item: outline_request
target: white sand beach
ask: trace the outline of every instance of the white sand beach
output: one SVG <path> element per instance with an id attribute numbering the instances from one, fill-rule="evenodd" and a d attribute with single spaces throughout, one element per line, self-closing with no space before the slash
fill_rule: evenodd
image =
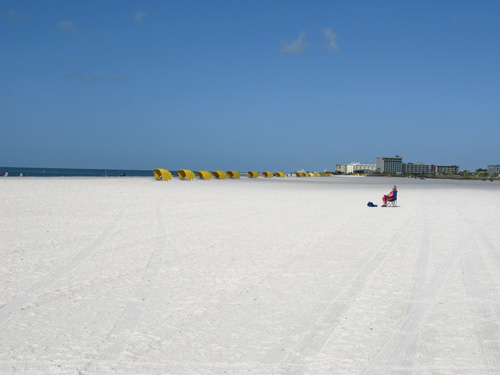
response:
<path id="1" fill-rule="evenodd" d="M 345 177 L 184 181 L 175 178 L 165 182 L 147 178 L 0 178 L 0 374 L 469 374 L 500 374 L 500 182 L 419 180 L 399 178 L 349 178 Z M 398 208 L 367 208 L 368 200 L 381 205 L 381 197 L 398 184 Z"/>

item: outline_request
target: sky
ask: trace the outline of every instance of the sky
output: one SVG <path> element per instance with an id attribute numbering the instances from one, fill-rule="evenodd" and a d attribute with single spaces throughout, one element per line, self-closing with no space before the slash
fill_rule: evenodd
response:
<path id="1" fill-rule="evenodd" d="M 500 163 L 500 1 L 304 1 L 132 0 L 126 1 L 0 0 L 0 165 L 15 167 L 226 170 L 314 171 L 335 170 L 335 164 L 357 162 L 374 164 L 377 156 L 403 155 L 403 162 L 451 165 L 470 170 Z"/>

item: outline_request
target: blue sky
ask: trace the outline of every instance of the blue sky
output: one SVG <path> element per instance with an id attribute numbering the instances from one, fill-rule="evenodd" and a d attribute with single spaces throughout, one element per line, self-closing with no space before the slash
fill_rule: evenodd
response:
<path id="1" fill-rule="evenodd" d="M 20 1 L 0 1 L 0 166 L 148 169 L 155 168 L 205 170 L 333 170 L 336 163 L 375 163 L 376 156 L 403 155 L 403 161 L 444 165 L 455 164 L 467 170 L 500 163 L 500 1 L 180 1 Z"/>

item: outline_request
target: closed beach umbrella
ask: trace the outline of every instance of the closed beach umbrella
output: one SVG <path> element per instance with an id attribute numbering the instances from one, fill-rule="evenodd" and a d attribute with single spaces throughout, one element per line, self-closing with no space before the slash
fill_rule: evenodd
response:
<path id="1" fill-rule="evenodd" d="M 240 178 L 240 173 L 236 171 L 228 171 L 227 174 L 228 177 L 234 179 L 236 179 Z"/>
<path id="2" fill-rule="evenodd" d="M 159 169 L 154 169 L 154 175 L 156 180 L 160 180 L 167 181 L 173 177 L 173 174 L 169 171 L 165 169 L 157 168 Z"/>
<path id="3" fill-rule="evenodd" d="M 227 175 L 224 171 L 214 171 L 213 174 L 214 177 L 218 179 L 226 179 Z"/>
<path id="4" fill-rule="evenodd" d="M 178 170 L 178 176 L 180 179 L 184 179 L 189 180 L 193 179 L 195 176 L 194 172 L 191 171 L 186 169 L 180 169 L 182 170 Z"/>
<path id="5" fill-rule="evenodd" d="M 197 174 L 200 179 L 208 180 L 212 178 L 212 174 L 208 171 L 198 171 Z"/>

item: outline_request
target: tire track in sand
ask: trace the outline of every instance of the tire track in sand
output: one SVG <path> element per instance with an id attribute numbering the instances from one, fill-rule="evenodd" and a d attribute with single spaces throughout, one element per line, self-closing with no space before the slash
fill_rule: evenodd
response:
<path id="1" fill-rule="evenodd" d="M 478 239 L 480 243 L 484 246 L 484 248 L 498 270 L 500 270 L 500 251 L 497 246 L 494 245 L 487 237 L 485 233 L 492 232 L 496 232 L 496 223 L 493 223 L 489 228 L 485 228 L 483 225 L 479 225 L 471 220 L 471 219 L 467 217 L 463 219 L 465 220 L 469 226 L 473 226 L 474 232 L 478 234 Z"/>
<path id="2" fill-rule="evenodd" d="M 488 367 L 492 369 L 500 369 L 500 327 L 497 325 L 500 320 L 500 306 L 499 302 L 490 296 L 498 296 L 498 291 L 489 273 L 482 254 L 476 250 L 463 258 L 461 263 L 464 276 L 464 281 L 465 289 L 469 298 L 467 300 L 469 307 L 473 315 L 477 334 L 476 337 Z"/>
<path id="3" fill-rule="evenodd" d="M 165 244 L 166 232 L 163 214 L 157 206 L 157 229 L 156 244 L 146 269 L 139 284 L 138 284 L 132 300 L 128 303 L 109 334 L 108 339 L 108 344 L 101 352 L 99 359 L 105 361 L 114 361 L 119 359 L 123 354 L 128 346 L 130 338 L 137 326 L 143 314 L 153 287 L 157 280 L 165 259 L 167 251 L 167 247 Z"/>
<path id="4" fill-rule="evenodd" d="M 0 309 L 0 326 L 6 323 L 10 318 L 14 314 L 32 302 L 41 294 L 69 274 L 85 261 L 91 255 L 110 237 L 122 220 L 124 216 L 123 212 L 120 212 L 115 219 L 91 245 L 82 251 L 69 262 L 55 271 L 54 274 L 38 283 L 30 289 L 23 295 L 18 295 Z"/>
<path id="5" fill-rule="evenodd" d="M 291 337 L 300 335 L 300 339 L 293 344 L 288 346 L 275 348 L 262 362 L 266 363 L 285 363 L 299 364 L 304 363 L 303 359 L 318 354 L 329 340 L 332 333 L 340 321 L 342 315 L 349 310 L 365 286 L 367 281 L 379 267 L 392 249 L 398 246 L 403 240 L 402 236 L 405 231 L 401 230 L 408 225 L 411 218 L 407 217 L 405 221 L 399 224 L 399 228 L 395 229 L 393 237 L 376 246 L 374 250 L 369 250 L 362 254 L 357 261 L 334 288 L 329 291 L 322 301 L 317 303 L 307 318 L 290 333 Z M 300 373 L 306 370 L 299 366 L 294 373 Z"/>
<path id="6" fill-rule="evenodd" d="M 432 278 L 425 284 L 419 284 L 416 279 L 411 302 L 408 307 L 407 314 L 400 324 L 396 327 L 394 332 L 372 362 L 362 374 L 374 374 L 397 373 L 404 369 L 410 369 L 414 367 L 416 347 L 418 341 L 419 329 L 430 311 L 433 307 L 436 300 L 448 279 L 467 250 L 477 238 L 477 234 L 471 231 L 466 240 L 462 242 L 452 251 L 448 255 L 442 262 Z M 421 254 L 417 263 L 415 277 L 422 277 L 425 271 L 420 267 L 425 267 L 424 260 L 425 254 Z M 424 233 L 424 237 L 422 248 L 431 246 L 429 240 Z"/>
<path id="7" fill-rule="evenodd" d="M 425 205 L 425 199 L 422 203 L 423 207 L 423 214 L 422 223 L 423 221 L 422 235 L 417 258 L 414 269 L 413 275 L 413 283 L 409 301 L 419 301 L 424 299 L 425 291 L 429 276 L 428 274 L 429 260 L 429 255 L 431 247 L 431 242 L 432 228 L 429 224 L 427 208 Z M 407 338 L 408 342 L 405 353 L 405 361 L 407 368 L 412 368 L 414 363 L 417 349 L 418 333 L 411 337 Z"/>
<path id="8" fill-rule="evenodd" d="M 481 349 L 485 361 L 488 367 L 495 370 L 500 368 L 500 302 L 495 298 L 498 294 L 497 283 L 489 271 L 486 263 L 485 256 L 489 256 L 488 260 L 492 260 L 492 264 L 500 271 L 500 254 L 496 246 L 494 246 L 485 234 L 485 227 L 470 219 L 470 215 L 464 215 L 463 219 L 473 230 L 477 235 L 477 245 L 462 261 L 462 268 L 464 276 L 464 283 L 465 289 L 469 298 L 467 301 L 474 318 L 474 323 L 476 328 L 478 345 Z"/>

